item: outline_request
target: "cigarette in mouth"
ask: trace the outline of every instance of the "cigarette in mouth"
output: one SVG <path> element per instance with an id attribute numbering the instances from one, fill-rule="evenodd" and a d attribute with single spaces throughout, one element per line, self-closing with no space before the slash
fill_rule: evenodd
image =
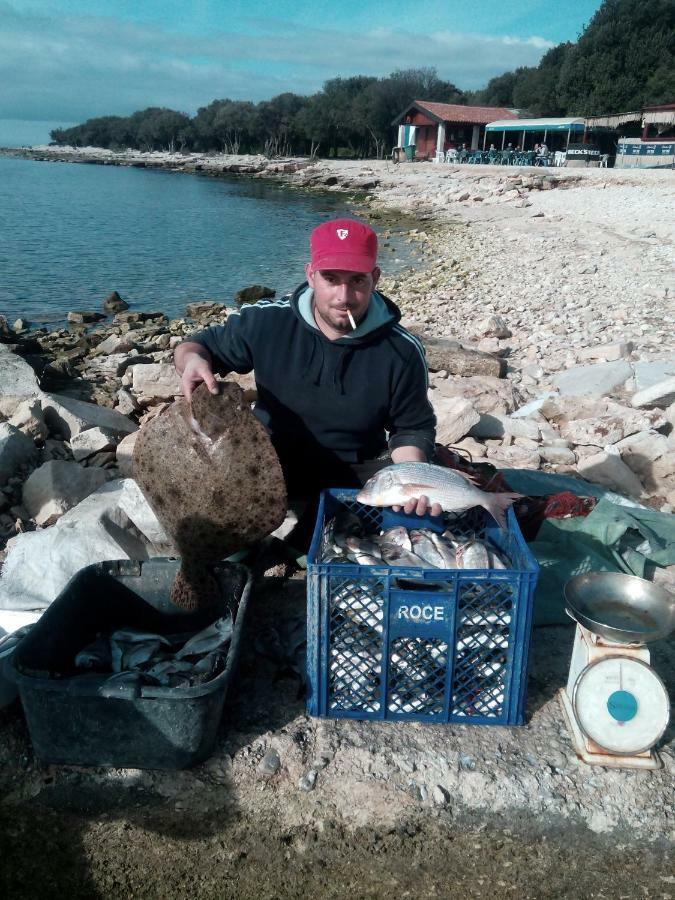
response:
<path id="1" fill-rule="evenodd" d="M 357 327 L 355 321 L 350 311 L 351 310 L 347 310 L 347 314 L 352 328 L 354 331 Z"/>

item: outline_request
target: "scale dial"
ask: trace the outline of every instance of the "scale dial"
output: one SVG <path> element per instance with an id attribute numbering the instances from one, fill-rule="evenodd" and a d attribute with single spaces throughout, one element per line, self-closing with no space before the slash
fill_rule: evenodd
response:
<path id="1" fill-rule="evenodd" d="M 576 680 L 573 692 L 573 710 L 579 726 L 586 737 L 610 754 L 628 755 L 646 752 L 660 739 L 668 724 L 670 708 L 669 698 L 663 682 L 649 665 L 632 657 L 615 655 L 602 658 L 586 666 Z"/>

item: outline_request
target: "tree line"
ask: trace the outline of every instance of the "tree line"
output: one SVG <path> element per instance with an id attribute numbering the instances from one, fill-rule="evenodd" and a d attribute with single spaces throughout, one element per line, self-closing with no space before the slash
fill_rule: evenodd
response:
<path id="1" fill-rule="evenodd" d="M 243 153 L 263 153 L 269 156 L 304 155 L 367 157 L 381 157 L 390 151 L 392 138 L 392 120 L 415 99 L 452 103 L 466 103 L 465 95 L 451 83 L 440 79 L 433 67 L 396 71 L 384 78 L 361 76 L 329 79 L 321 91 L 308 97 L 288 92 L 258 103 L 220 98 L 199 109 L 195 117 L 171 109 L 151 107 L 126 117 L 110 116 L 94 118 L 68 129 L 56 129 L 51 132 L 52 140 L 58 144 L 125 149 Z"/>
<path id="2" fill-rule="evenodd" d="M 470 104 L 511 108 L 532 116 L 584 116 L 616 113 L 675 101 L 675 0 L 605 0 L 575 43 L 564 42 L 547 51 L 537 67 L 522 67 L 491 79 L 484 89 L 467 93 L 439 77 L 434 68 L 398 70 L 383 78 L 364 76 L 329 79 L 320 91 L 308 97 L 287 92 L 258 103 L 227 99 L 215 100 L 192 116 L 171 109 L 150 107 L 126 117 L 110 116 L 91 119 L 70 129 L 56 129 L 50 133 L 54 143 L 119 149 L 164 150 L 321 156 L 380 157 L 386 155 L 394 142 L 393 120 L 416 99 L 457 104 Z"/>

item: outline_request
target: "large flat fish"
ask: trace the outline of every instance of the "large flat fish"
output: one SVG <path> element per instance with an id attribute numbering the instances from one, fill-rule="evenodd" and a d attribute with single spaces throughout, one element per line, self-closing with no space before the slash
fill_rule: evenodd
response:
<path id="1" fill-rule="evenodd" d="M 489 493 L 481 490 L 465 475 L 455 470 L 427 463 L 415 462 L 402 462 L 382 469 L 369 479 L 357 495 L 357 500 L 366 505 L 381 507 L 404 505 L 410 499 L 426 496 L 432 504 L 437 502 L 445 512 L 460 513 L 478 506 L 484 507 L 493 517 L 500 527 L 506 528 L 505 511 L 514 501 L 523 495 L 515 493 Z"/>
<path id="2" fill-rule="evenodd" d="M 177 547 L 181 558 L 181 568 L 172 587 L 171 598 L 178 606 L 190 609 L 213 604 L 218 598 L 218 585 L 210 570 L 216 562 L 268 535 L 283 522 L 287 507 L 286 488 L 279 460 L 264 427 L 254 416 L 239 387 L 235 383 L 223 382 L 215 396 L 202 384 L 193 392 L 191 404 L 183 399 L 178 400 L 165 412 L 142 427 L 135 445 L 133 474 L 158 519 Z"/>

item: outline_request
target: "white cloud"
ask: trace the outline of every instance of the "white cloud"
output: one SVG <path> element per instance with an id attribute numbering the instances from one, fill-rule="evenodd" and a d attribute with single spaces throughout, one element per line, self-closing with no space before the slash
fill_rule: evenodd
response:
<path id="1" fill-rule="evenodd" d="M 126 114 L 149 105 L 169 106 L 189 113 L 217 98 L 261 100 L 286 90 L 305 95 L 318 90 L 327 78 L 360 74 L 383 76 L 398 68 L 434 66 L 440 76 L 466 89 L 482 86 L 491 77 L 522 65 L 535 65 L 551 43 L 536 36 L 525 39 L 444 32 L 418 34 L 383 28 L 353 34 L 342 31 L 307 27 L 290 29 L 286 23 L 268 20 L 255 36 L 224 32 L 204 38 L 174 33 L 160 27 L 123 22 L 110 17 L 60 17 L 22 12 L 0 0 L 0 78 L 4 87 L 0 99 L 0 118 L 82 120 L 93 115 Z"/>

